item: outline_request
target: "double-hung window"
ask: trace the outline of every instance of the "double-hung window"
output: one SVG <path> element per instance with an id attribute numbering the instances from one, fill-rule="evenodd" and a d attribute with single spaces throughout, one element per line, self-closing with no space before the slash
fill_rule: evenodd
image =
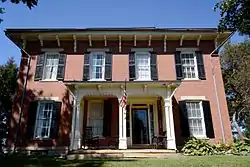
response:
<path id="1" fill-rule="evenodd" d="M 148 52 L 136 52 L 135 55 L 136 72 L 136 80 L 151 80 L 151 76 L 150 61 L 150 53 Z"/>
<path id="2" fill-rule="evenodd" d="M 45 139 L 50 137 L 50 132 L 52 124 L 53 111 L 54 112 L 56 112 L 53 103 L 54 105 L 53 101 L 40 101 L 38 105 L 36 119 L 35 123 L 35 127 L 34 138 L 38 138 Z"/>
<path id="3" fill-rule="evenodd" d="M 202 102 L 200 101 L 187 101 L 186 104 L 187 113 L 189 126 L 190 135 L 196 137 L 205 137 L 206 135 L 205 125 L 204 120 L 203 110 L 202 106 Z"/>
<path id="4" fill-rule="evenodd" d="M 58 67 L 59 61 L 59 54 L 57 53 L 47 53 L 45 56 L 45 62 L 43 74 L 43 79 L 46 80 L 56 80 L 57 76 Z"/>
<path id="5" fill-rule="evenodd" d="M 181 60 L 183 73 L 183 77 L 186 79 L 198 79 L 198 75 L 197 62 L 196 58 L 195 53 L 191 52 L 182 52 L 181 55 Z"/>
<path id="6" fill-rule="evenodd" d="M 91 68 L 90 69 L 90 79 L 93 80 L 104 80 L 105 74 L 105 52 L 91 52 L 90 57 L 91 58 L 90 61 Z"/>

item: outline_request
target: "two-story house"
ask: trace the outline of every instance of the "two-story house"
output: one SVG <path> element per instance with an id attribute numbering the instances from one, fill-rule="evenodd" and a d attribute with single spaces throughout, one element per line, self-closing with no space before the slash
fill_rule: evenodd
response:
<path id="1" fill-rule="evenodd" d="M 231 130 L 218 53 L 216 48 L 221 45 L 230 37 L 231 32 L 218 33 L 214 28 L 173 29 L 153 28 L 91 28 L 87 29 L 8 29 L 4 32 L 10 40 L 22 49 L 21 59 L 17 93 L 15 97 L 10 126 L 9 146 L 13 146 L 19 119 L 21 113 L 20 129 L 17 134 L 17 148 L 34 149 L 54 149 L 75 150 L 83 148 L 90 139 L 86 140 L 86 136 L 98 137 L 98 146 L 103 147 L 114 145 L 120 149 L 124 149 L 136 147 L 142 147 L 154 144 L 153 137 L 163 135 L 166 140 L 166 148 L 175 150 L 178 146 L 182 145 L 187 138 L 191 136 L 207 139 L 213 142 L 228 142 L 232 140 Z M 125 108 L 119 104 L 124 94 L 125 89 L 127 94 L 127 104 Z M 25 90 L 26 74 L 28 74 L 27 87 Z"/>

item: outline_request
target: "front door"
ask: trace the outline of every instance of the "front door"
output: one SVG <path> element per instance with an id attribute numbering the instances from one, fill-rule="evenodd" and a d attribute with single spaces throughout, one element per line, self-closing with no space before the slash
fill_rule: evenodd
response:
<path id="1" fill-rule="evenodd" d="M 149 130 L 148 113 L 147 108 L 137 109 L 139 108 L 133 108 L 132 111 L 132 143 L 135 144 L 149 144 Z"/>

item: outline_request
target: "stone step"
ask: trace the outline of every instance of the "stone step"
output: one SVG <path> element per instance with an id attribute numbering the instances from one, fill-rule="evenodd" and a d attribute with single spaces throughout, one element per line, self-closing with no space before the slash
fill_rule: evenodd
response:
<path id="1" fill-rule="evenodd" d="M 68 159 L 71 160 L 80 160 L 84 159 L 101 158 L 116 158 L 114 159 L 123 158 L 121 159 L 128 158 L 162 158 L 175 157 L 179 155 L 173 150 L 155 150 L 147 149 L 135 150 L 132 149 L 128 150 L 79 150 L 72 152 L 70 152 L 67 156 Z"/>

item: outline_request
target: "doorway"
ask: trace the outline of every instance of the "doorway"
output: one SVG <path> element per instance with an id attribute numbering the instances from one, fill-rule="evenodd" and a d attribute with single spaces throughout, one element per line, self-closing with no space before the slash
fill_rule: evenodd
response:
<path id="1" fill-rule="evenodd" d="M 132 108 L 132 144 L 149 144 L 149 121 L 148 108 Z"/>

